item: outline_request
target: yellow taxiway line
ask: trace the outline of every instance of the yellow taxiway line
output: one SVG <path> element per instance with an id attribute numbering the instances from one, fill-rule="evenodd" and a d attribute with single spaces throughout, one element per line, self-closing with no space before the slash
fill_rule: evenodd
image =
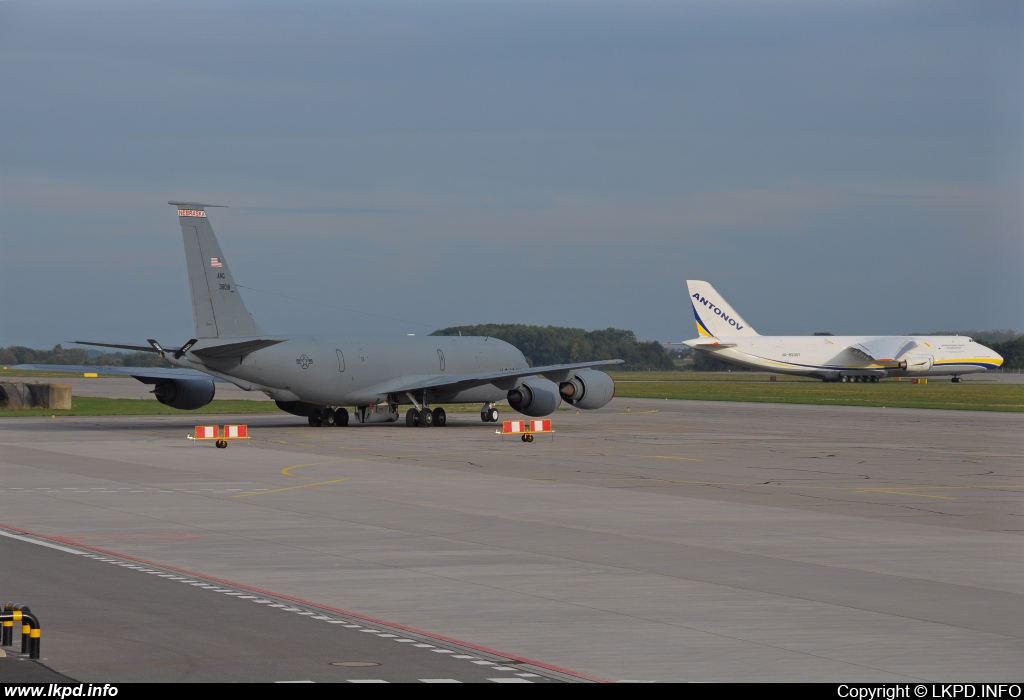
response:
<path id="1" fill-rule="evenodd" d="M 291 490 L 343 482 L 348 480 L 348 477 L 334 480 L 313 483 L 281 488 L 277 489 L 239 494 L 232 496 L 232 498 L 237 498 L 258 495 L 262 495 Z"/>

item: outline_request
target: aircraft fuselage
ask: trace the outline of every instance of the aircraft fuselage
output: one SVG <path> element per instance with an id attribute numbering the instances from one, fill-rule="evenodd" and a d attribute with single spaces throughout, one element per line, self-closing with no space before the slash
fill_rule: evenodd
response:
<path id="1" fill-rule="evenodd" d="M 528 368 L 528 364 L 520 351 L 513 346 L 496 338 L 429 336 L 389 341 L 346 341 L 304 337 L 294 338 L 240 357 L 210 358 L 197 355 L 208 344 L 200 339 L 181 360 L 169 359 L 176 364 L 215 373 L 247 389 L 262 391 L 279 401 L 302 401 L 336 406 L 386 403 L 389 396 L 403 387 L 431 379 Z M 493 383 L 463 388 L 441 387 L 427 391 L 429 402 L 497 402 L 516 384 L 514 380 L 498 386 Z"/>
<path id="2" fill-rule="evenodd" d="M 707 347 L 708 338 L 700 338 L 684 343 L 692 347 L 698 347 L 721 359 L 755 369 L 786 374 L 834 379 L 843 376 L 878 376 L 903 377 L 954 376 L 985 371 L 999 367 L 1003 360 L 997 353 L 965 336 L 906 336 L 916 344 L 902 356 L 889 362 L 867 360 L 851 348 L 878 336 L 717 336 L 722 348 Z"/>

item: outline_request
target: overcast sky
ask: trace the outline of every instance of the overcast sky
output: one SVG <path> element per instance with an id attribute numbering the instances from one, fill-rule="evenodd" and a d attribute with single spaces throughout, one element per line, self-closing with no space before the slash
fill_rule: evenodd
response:
<path id="1" fill-rule="evenodd" d="M 0 0 L 0 345 L 46 348 L 75 339 L 136 343 L 152 337 L 172 346 L 194 336 L 180 231 L 170 198 L 226 204 L 209 215 L 249 309 L 267 331 L 351 338 L 402 336 L 452 325 L 494 322 L 633 329 L 641 339 L 680 340 L 696 336 L 684 280 L 707 279 L 761 334 L 877 334 L 1024 327 L 1024 3 L 1016 1 L 654 2 L 475 1 L 357 2 L 66 2 Z"/>

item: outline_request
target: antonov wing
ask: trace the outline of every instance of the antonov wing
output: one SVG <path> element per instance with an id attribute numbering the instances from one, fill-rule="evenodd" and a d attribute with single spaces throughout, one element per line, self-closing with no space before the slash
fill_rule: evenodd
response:
<path id="1" fill-rule="evenodd" d="M 851 350 L 872 362 L 885 363 L 895 362 L 898 358 L 908 350 L 914 347 L 916 343 L 913 339 L 903 336 L 884 336 L 868 339 L 860 343 L 849 346 Z"/>
<path id="2" fill-rule="evenodd" d="M 462 390 L 487 384 L 494 384 L 502 389 L 513 389 L 518 378 L 539 375 L 543 375 L 554 381 L 566 381 L 574 370 L 584 369 L 624 363 L 623 359 L 543 366 L 496 372 L 466 375 L 442 376 L 434 375 L 414 378 L 404 377 L 384 383 L 380 389 L 381 393 L 401 393 L 432 389 Z"/>

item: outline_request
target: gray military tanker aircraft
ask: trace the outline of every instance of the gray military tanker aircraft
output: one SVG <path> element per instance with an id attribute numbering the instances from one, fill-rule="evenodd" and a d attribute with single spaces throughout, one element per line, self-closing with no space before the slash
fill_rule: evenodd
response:
<path id="1" fill-rule="evenodd" d="M 159 353 L 182 374 L 141 368 L 131 376 L 154 387 L 152 392 L 162 404 L 185 410 L 198 409 L 214 400 L 214 377 L 249 391 L 261 391 L 271 397 L 282 410 L 308 419 L 310 426 L 345 426 L 350 422 L 349 405 L 357 423 L 397 422 L 401 405 L 411 405 L 405 415 L 406 426 L 445 426 L 447 413 L 437 403 L 481 403 L 481 421 L 498 421 L 497 401 L 506 400 L 513 409 L 532 418 L 552 414 L 562 401 L 581 409 L 597 409 L 608 403 L 615 393 L 612 378 L 593 367 L 622 363 L 618 359 L 530 368 L 518 348 L 492 337 L 407 337 L 384 343 L 314 337 L 281 337 L 263 332 L 247 310 L 204 210 L 215 205 L 174 201 L 182 231 L 197 336 L 173 351 L 150 338 L 148 347 L 83 341 L 79 344 Z"/>

